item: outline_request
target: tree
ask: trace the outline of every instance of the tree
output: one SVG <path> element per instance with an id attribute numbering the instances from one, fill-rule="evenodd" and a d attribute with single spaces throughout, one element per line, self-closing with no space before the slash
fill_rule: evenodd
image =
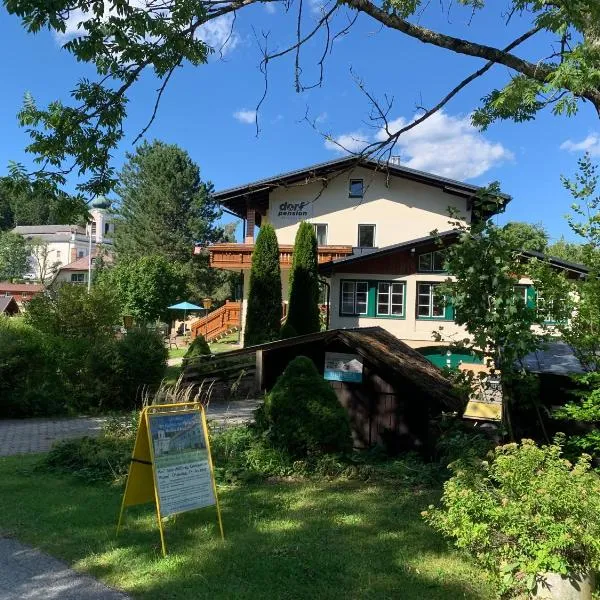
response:
<path id="1" fill-rule="evenodd" d="M 127 162 L 121 171 L 117 193 L 119 197 L 118 224 L 115 235 L 115 249 L 120 260 L 129 261 L 150 254 L 161 256 L 179 266 L 185 271 L 190 282 L 190 295 L 198 298 L 211 295 L 224 279 L 223 274 L 208 268 L 207 256 L 193 257 L 194 244 L 199 243 L 203 245 L 220 240 L 224 232 L 214 224 L 220 215 L 220 209 L 212 197 L 212 185 L 201 180 L 199 168 L 185 151 L 177 146 L 155 141 L 142 143 L 135 152 L 127 155 Z"/>
<path id="2" fill-rule="evenodd" d="M 553 317 L 558 321 L 566 319 L 570 313 L 567 284 L 564 278 L 552 277 L 550 269 L 536 261 L 526 265 L 521 257 L 521 248 L 515 247 L 503 231 L 488 220 L 474 223 L 470 229 L 457 221 L 456 226 L 460 232 L 460 242 L 446 249 L 446 265 L 449 272 L 455 277 L 455 281 L 448 281 L 442 289 L 447 301 L 451 301 L 455 310 L 455 323 L 464 326 L 470 337 L 462 343 L 477 349 L 494 358 L 494 366 L 500 371 L 503 400 L 503 416 L 511 437 L 513 436 L 510 414 L 515 383 L 519 376 L 516 365 L 517 361 L 540 346 L 548 332 L 547 315 L 518 295 L 516 289 L 521 276 L 527 273 L 534 281 L 536 289 L 553 309 Z M 495 195 L 499 190 L 497 184 L 481 192 L 483 196 Z"/>
<path id="3" fill-rule="evenodd" d="M 252 256 L 252 264 L 250 274 L 244 340 L 246 347 L 272 341 L 278 339 L 281 327 L 282 306 L 281 275 L 279 257 L 279 248 L 274 228 L 270 224 L 266 224 L 261 227 Z"/>
<path id="4" fill-rule="evenodd" d="M 539 252 L 544 253 L 547 251 L 548 239 L 548 234 L 542 223 L 533 224 L 522 222 L 509 222 L 501 228 L 501 233 L 509 245 L 514 248 Z"/>
<path id="5" fill-rule="evenodd" d="M 58 261 L 50 262 L 50 255 L 51 251 L 48 242 L 38 237 L 28 238 L 26 246 L 29 253 L 30 259 L 39 281 L 42 285 L 46 285 L 55 275 L 61 263 Z"/>
<path id="6" fill-rule="evenodd" d="M 584 244 L 579 243 L 567 242 L 563 235 L 561 238 L 554 243 L 548 246 L 547 252 L 549 256 L 552 256 L 572 263 L 583 264 L 587 261 L 587 256 L 588 252 Z"/>
<path id="7" fill-rule="evenodd" d="M 29 254 L 27 246 L 24 239 L 19 235 L 7 232 L 4 233 L 0 232 L 0 280 L 9 280 L 22 278 L 28 269 L 28 262 Z"/>
<path id="8" fill-rule="evenodd" d="M 496 66 L 509 71 L 505 86 L 489 91 L 473 114 L 473 122 L 483 129 L 499 118 L 519 122 L 533 119 L 539 111 L 549 106 L 553 113 L 572 115 L 583 102 L 600 112 L 600 88 L 597 75 L 600 58 L 600 6 L 597 0 L 511 1 L 497 13 L 497 27 L 484 20 L 478 28 L 477 14 L 495 5 L 484 0 L 464 0 L 450 5 L 457 14 L 445 19 L 444 33 L 423 25 L 440 5 L 416 0 L 391 0 L 379 3 L 368 0 L 347 0 L 323 5 L 316 24 L 299 3 L 285 6 L 295 41 L 287 46 L 265 37 L 261 66 L 264 74 L 270 61 L 293 54 L 295 87 L 300 93 L 322 82 L 325 61 L 337 38 L 351 28 L 360 13 L 398 35 L 398 39 L 409 38 L 450 53 L 479 59 L 482 64 L 411 122 L 397 129 L 387 119 L 392 100 L 380 106 L 362 82 L 358 83 L 375 107 L 374 116 L 385 132 L 366 152 L 391 152 L 400 135 L 435 113 L 469 85 Z M 160 82 L 152 116 L 137 138 L 142 138 L 156 115 L 160 99 L 176 68 L 186 63 L 197 66 L 205 63 L 212 49 L 198 35 L 200 27 L 211 20 L 224 17 L 253 4 L 259 0 L 229 0 L 216 4 L 207 0 L 192 0 L 106 3 L 87 0 L 62 0 L 42 3 L 37 0 L 3 0 L 8 12 L 20 18 L 24 28 L 32 34 L 44 27 L 63 34 L 74 13 L 80 16 L 78 35 L 63 46 L 76 60 L 93 65 L 99 74 L 96 80 L 83 79 L 73 88 L 71 103 L 55 102 L 41 109 L 29 94 L 18 117 L 32 138 L 28 149 L 43 166 L 34 174 L 63 184 L 73 168 L 89 177 L 77 185 L 82 192 L 95 195 L 108 193 L 115 182 L 115 174 L 109 163 L 111 154 L 123 138 L 129 92 L 145 71 L 151 70 Z M 316 66 L 316 82 L 303 80 L 312 69 L 301 61 L 300 47 L 320 41 L 324 49 Z M 473 39 L 450 35 L 451 26 L 469 19 Z M 524 30 L 509 43 L 503 42 L 509 21 L 511 26 L 519 17 Z M 532 38 L 538 43 L 519 53 L 519 46 Z M 267 42 L 279 50 L 268 53 Z M 474 40 L 484 38 L 490 43 L 484 44 Z"/>
<path id="9" fill-rule="evenodd" d="M 0 229 L 10 229 L 15 226 L 59 224 L 81 224 L 87 221 L 87 206 L 81 196 L 74 196 L 61 191 L 54 186 L 43 180 L 31 182 L 21 176 L 0 178 Z"/>
<path id="10" fill-rule="evenodd" d="M 137 321 L 145 323 L 161 319 L 168 319 L 169 315 L 168 307 L 182 299 L 185 292 L 185 279 L 179 267 L 160 255 L 151 255 L 133 259 L 121 260 L 113 267 L 104 271 L 98 278 L 98 285 L 113 289 L 119 302 L 123 315 L 132 315 Z"/>
<path id="11" fill-rule="evenodd" d="M 286 327 L 291 329 L 296 335 L 301 335 L 320 331 L 319 305 L 318 258 L 318 251 L 317 242 L 313 226 L 309 223 L 302 221 L 296 234 L 292 264 L 289 279 L 289 301 Z"/>

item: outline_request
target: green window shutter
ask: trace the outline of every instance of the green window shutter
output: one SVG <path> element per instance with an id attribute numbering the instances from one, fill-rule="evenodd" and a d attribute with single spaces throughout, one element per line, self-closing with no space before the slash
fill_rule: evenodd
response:
<path id="1" fill-rule="evenodd" d="M 376 317 L 377 303 L 377 281 L 368 281 L 369 288 L 368 293 L 368 302 L 367 315 L 364 316 L 372 317 Z"/>
<path id="2" fill-rule="evenodd" d="M 535 309 L 536 305 L 536 294 L 535 290 L 533 286 L 527 286 L 527 307 L 533 309 Z"/>
<path id="3" fill-rule="evenodd" d="M 452 298 L 447 297 L 446 300 L 445 311 L 444 318 L 447 320 L 454 320 L 455 312 L 454 306 L 452 300 Z"/>

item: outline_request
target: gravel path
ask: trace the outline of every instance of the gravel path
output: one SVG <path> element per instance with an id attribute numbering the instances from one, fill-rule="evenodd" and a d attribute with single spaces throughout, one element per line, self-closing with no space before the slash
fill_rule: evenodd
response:
<path id="1" fill-rule="evenodd" d="M 129 600 L 130 596 L 107 587 L 89 576 L 81 574 L 69 568 L 66 564 L 39 551 L 8 538 L 0 538 L 0 600 Z"/>
<path id="2" fill-rule="evenodd" d="M 64 419 L 17 419 L 0 420 L 0 457 L 19 454 L 47 452 L 55 441 L 59 440 L 98 435 L 105 420 L 103 417 L 80 417 Z M 245 400 L 226 403 L 215 403 L 210 405 L 206 415 L 216 429 L 220 429 L 241 424 L 252 420 L 253 412 L 257 405 L 257 400 Z"/>

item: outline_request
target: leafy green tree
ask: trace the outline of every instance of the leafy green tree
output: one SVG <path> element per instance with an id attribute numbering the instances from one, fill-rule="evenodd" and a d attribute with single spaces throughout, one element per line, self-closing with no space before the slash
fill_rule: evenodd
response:
<path id="1" fill-rule="evenodd" d="M 115 236 L 115 248 L 120 260 L 129 261 L 148 254 L 158 255 L 180 266 L 187 276 L 189 283 L 189 295 L 199 300 L 202 296 L 211 296 L 226 276 L 216 270 L 209 269 L 207 256 L 193 257 L 194 243 L 207 244 L 220 240 L 224 232 L 214 224 L 220 215 L 220 209 L 212 197 L 212 185 L 201 180 L 199 168 L 185 151 L 177 146 L 155 141 L 142 143 L 134 153 L 127 155 L 128 160 L 121 172 L 117 192 L 119 197 L 118 220 Z"/>
<path id="2" fill-rule="evenodd" d="M 167 307 L 182 299 L 185 292 L 185 278 L 179 266 L 168 261 L 165 257 L 158 255 L 150 255 L 135 259 L 120 260 L 114 267 L 105 270 L 98 278 L 98 285 L 113 289 L 119 301 L 122 313 L 127 315 L 131 315 L 138 321 L 144 323 L 167 318 L 169 312 Z"/>
<path id="3" fill-rule="evenodd" d="M 175 70 L 182 64 L 203 65 L 212 50 L 198 34 L 203 23 L 230 15 L 259 1 L 225 1 L 217 6 L 206 0 L 184 0 L 160 2 L 93 2 L 89 0 L 59 0 L 51 2 L 36 0 L 3 0 L 9 13 L 18 17 L 26 30 L 33 34 L 44 28 L 63 34 L 75 13 L 81 20 L 77 35 L 63 46 L 78 61 L 95 67 L 98 77 L 83 79 L 73 87 L 70 102 L 56 101 L 40 108 L 31 95 L 27 95 L 18 119 L 32 136 L 28 149 L 42 165 L 39 174 L 61 184 L 66 180 L 65 172 L 73 168 L 89 177 L 78 185 L 80 190 L 90 195 L 106 194 L 115 182 L 115 173 L 108 163 L 113 152 L 125 135 L 124 123 L 127 116 L 128 96 L 144 72 L 150 71 L 160 80 L 157 103 Z M 418 119 L 424 120 L 493 68 L 508 69 L 507 81 L 484 95 L 482 104 L 473 114 L 474 123 L 483 129 L 496 120 L 509 119 L 518 122 L 530 120 L 548 106 L 554 114 L 574 114 L 583 102 L 600 112 L 600 88 L 597 74 L 600 61 L 600 7 L 597 0 L 553 1 L 510 0 L 504 10 L 493 14 L 494 3 L 484 0 L 462 0 L 447 9 L 457 12 L 441 31 L 424 24 L 439 20 L 440 5 L 416 0 L 391 0 L 380 3 L 370 0 L 347 0 L 325 7 L 311 35 L 299 30 L 297 42 L 266 57 L 265 62 L 292 52 L 305 43 L 322 39 L 326 57 L 337 32 L 347 29 L 348 10 L 359 13 L 392 31 L 398 40 L 417 40 L 454 56 L 467 56 L 478 62 L 475 70 L 456 85 Z M 303 73 L 311 73 L 310 65 L 295 63 L 295 86 L 298 93 L 314 87 L 314 81 L 304 81 Z M 395 143 L 407 125 L 397 130 L 385 128 L 390 134 L 375 143 L 374 151 Z M 302 2 L 285 12 L 295 35 L 297 21 L 302 26 Z M 509 21 L 512 29 L 516 19 L 505 19 L 505 15 L 519 15 L 521 30 L 507 43 L 506 33 Z M 467 18 L 471 24 L 472 39 L 466 39 L 462 28 L 452 36 L 452 26 L 460 27 Z M 387 106 L 380 106 L 375 114 L 388 115 Z M 323 78 L 323 60 L 316 67 Z M 485 18 L 477 18 L 486 9 Z M 520 47 L 530 40 L 526 50 Z M 146 132 L 149 122 L 139 135 Z"/>
<path id="4" fill-rule="evenodd" d="M 257 237 L 252 259 L 252 264 L 250 273 L 244 341 L 246 347 L 272 341 L 278 339 L 281 327 L 282 307 L 281 275 L 279 257 L 279 248 L 275 231 L 271 224 L 265 224 L 261 228 Z"/>
<path id="5" fill-rule="evenodd" d="M 546 252 L 548 243 L 548 235 L 544 227 L 541 223 L 533 224 L 522 222 L 509 222 L 501 228 L 501 233 L 511 247 L 540 252 Z"/>
<path id="6" fill-rule="evenodd" d="M 21 278 L 27 272 L 28 268 L 29 251 L 24 238 L 19 235 L 7 232 L 0 232 L 0 280 L 9 280 Z"/>
<path id="7" fill-rule="evenodd" d="M 564 279 L 552 277 L 548 268 L 541 264 L 526 265 L 520 255 L 521 248 L 513 246 L 514 240 L 508 239 L 503 231 L 488 220 L 473 224 L 470 229 L 457 223 L 460 233 L 460 242 L 446 249 L 446 266 L 455 279 L 446 283 L 442 288 L 447 300 L 452 302 L 455 310 L 455 323 L 464 326 L 470 338 L 463 340 L 464 344 L 480 350 L 493 358 L 495 366 L 500 372 L 503 396 L 503 417 L 512 438 L 513 433 L 510 418 L 513 390 L 520 375 L 515 366 L 517 361 L 541 345 L 548 330 L 547 315 L 519 297 L 516 290 L 521 275 L 527 273 L 533 278 L 536 288 L 543 296 L 548 304 L 553 306 L 556 320 L 563 320 L 569 315 L 568 293 Z M 483 191 L 482 196 L 495 195 L 499 190 L 495 184 Z"/>
<path id="8" fill-rule="evenodd" d="M 0 230 L 7 229 L 17 226 L 59 224 L 81 224 L 86 222 L 88 213 L 87 206 L 81 196 L 74 196 L 66 193 L 44 180 L 30 181 L 22 176 L 0 178 Z"/>
<path id="9" fill-rule="evenodd" d="M 583 243 L 567 242 L 563 235 L 561 238 L 552 244 L 549 245 L 547 251 L 548 255 L 570 262 L 580 264 L 584 264 L 588 259 L 588 250 Z"/>
<path id="10" fill-rule="evenodd" d="M 286 325 L 292 328 L 296 335 L 301 335 L 320 331 L 319 305 L 318 258 L 317 242 L 313 226 L 309 223 L 302 221 L 296 234 L 292 264 L 289 279 L 289 304 Z"/>

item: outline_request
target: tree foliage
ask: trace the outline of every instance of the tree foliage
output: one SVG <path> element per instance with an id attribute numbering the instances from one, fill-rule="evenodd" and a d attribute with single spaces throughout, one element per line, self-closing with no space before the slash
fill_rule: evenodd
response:
<path id="1" fill-rule="evenodd" d="M 127 162 L 120 173 L 119 184 L 116 190 L 119 198 L 118 215 L 115 237 L 115 248 L 120 260 L 129 261 L 150 254 L 161 256 L 168 261 L 179 265 L 188 278 L 190 299 L 211 296 L 225 278 L 223 274 L 208 267 L 207 256 L 193 256 L 194 244 L 199 243 L 203 245 L 220 240 L 224 231 L 215 225 L 221 211 L 212 196 L 212 185 L 201 180 L 199 168 L 187 153 L 177 146 L 155 141 L 142 143 L 134 153 L 127 154 Z"/>
<path id="2" fill-rule="evenodd" d="M 282 305 L 281 276 L 278 242 L 274 228 L 269 224 L 265 224 L 261 228 L 256 240 L 250 273 L 244 340 L 246 346 L 254 345 L 272 341 L 278 339 L 281 327 Z"/>
<path id="3" fill-rule="evenodd" d="M 513 248 L 540 252 L 542 253 L 546 252 L 548 244 L 548 234 L 542 223 L 533 224 L 524 222 L 514 222 L 508 223 L 502 227 L 501 233 L 509 245 Z"/>
<path id="4" fill-rule="evenodd" d="M 316 24 L 298 1 L 285 6 L 295 40 L 290 43 L 274 41 L 278 49 L 271 54 L 263 47 L 262 71 L 271 60 L 297 52 L 294 70 L 295 89 L 299 92 L 318 86 L 324 77 L 324 63 L 337 38 L 351 28 L 357 14 L 365 15 L 403 38 L 414 39 L 445 51 L 482 60 L 475 70 L 421 116 L 425 119 L 493 67 L 508 69 L 508 82 L 486 93 L 479 108 L 473 114 L 473 122 L 482 129 L 501 118 L 519 122 L 533 119 L 539 111 L 549 106 L 554 114 L 574 114 L 583 101 L 600 111 L 600 7 L 597 0 L 511 1 L 500 10 L 486 0 L 464 0 L 447 6 L 415 0 L 386 0 L 380 4 L 369 0 L 346 0 L 332 5 L 324 5 Z M 29 150 L 41 166 L 35 174 L 62 185 L 72 170 L 88 177 L 77 186 L 88 195 L 106 194 L 115 183 L 115 173 L 110 161 L 113 151 L 123 138 L 130 91 L 145 71 L 151 71 L 160 82 L 155 107 L 142 136 L 155 116 L 163 92 L 175 70 L 186 63 L 196 66 L 205 63 L 211 50 L 201 38 L 198 30 L 204 23 L 245 8 L 259 0 L 228 0 L 217 4 L 204 0 L 149 0 L 143 3 L 127 1 L 58 0 L 50 3 L 37 0 L 3 0 L 8 12 L 19 18 L 27 32 L 36 33 L 43 28 L 62 34 L 75 13 L 80 19 L 77 32 L 63 46 L 77 61 L 94 66 L 98 76 L 94 79 L 82 78 L 73 88 L 70 102 L 54 101 L 45 107 L 39 106 L 31 95 L 26 95 L 19 119 L 30 135 Z M 451 25 L 439 31 L 423 24 L 440 17 L 432 11 L 459 11 L 443 21 L 453 25 L 468 20 L 474 32 L 471 39 L 451 35 Z M 322 58 L 315 64 L 317 83 L 303 81 L 313 70 L 302 61 L 299 47 L 320 41 L 323 47 Z M 513 24 L 518 15 L 524 30 L 511 41 L 481 44 L 478 40 Z M 387 112 L 391 105 L 375 111 L 389 136 L 374 148 L 391 150 L 401 130 L 388 129 Z M 521 44 L 533 38 L 540 41 L 532 49 L 520 50 Z M 478 20 L 479 12 L 498 10 L 494 15 Z M 489 27 L 492 18 L 497 19 L 497 27 Z M 372 102 L 376 95 L 366 94 Z"/>
<path id="5" fill-rule="evenodd" d="M 28 270 L 29 251 L 26 243 L 23 237 L 19 235 L 7 232 L 0 232 L 0 280 L 10 280 L 22 278 Z"/>
<path id="6" fill-rule="evenodd" d="M 132 316 L 138 321 L 142 323 L 152 322 L 158 319 L 168 320 L 170 315 L 167 307 L 181 300 L 184 296 L 186 287 L 185 278 L 180 267 L 176 264 L 169 262 L 165 257 L 158 255 L 151 255 L 133 259 L 122 259 L 113 267 L 105 270 L 98 278 L 98 285 L 114 290 L 123 314 Z"/>
<path id="7" fill-rule="evenodd" d="M 318 264 L 318 253 L 317 242 L 313 226 L 309 223 L 302 221 L 296 234 L 293 255 L 292 266 L 289 277 L 289 302 L 286 326 L 297 335 L 302 335 L 320 331 Z"/>

